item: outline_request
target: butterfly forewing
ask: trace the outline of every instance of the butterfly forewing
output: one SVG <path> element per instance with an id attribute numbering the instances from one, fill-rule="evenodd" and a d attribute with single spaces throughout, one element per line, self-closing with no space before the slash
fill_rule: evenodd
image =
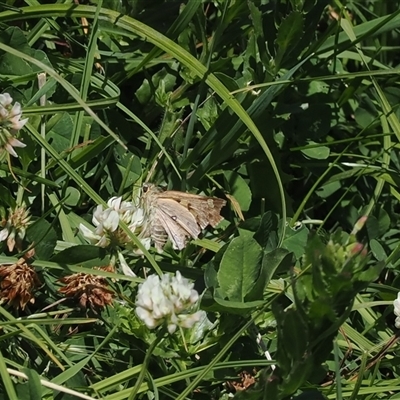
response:
<path id="1" fill-rule="evenodd" d="M 160 198 L 167 198 L 172 199 L 179 203 L 190 211 L 194 216 L 197 222 L 200 226 L 203 229 L 209 225 L 215 227 L 224 219 L 220 214 L 222 207 L 226 205 L 226 201 L 222 199 L 204 196 L 190 194 L 188 193 L 176 191 L 166 191 L 159 194 Z"/>

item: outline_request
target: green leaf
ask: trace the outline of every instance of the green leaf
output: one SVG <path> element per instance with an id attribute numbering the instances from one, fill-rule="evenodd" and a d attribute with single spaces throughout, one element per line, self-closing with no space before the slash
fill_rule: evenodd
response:
<path id="1" fill-rule="evenodd" d="M 289 269 L 292 264 L 293 258 L 292 253 L 288 252 L 288 250 L 282 248 L 278 248 L 271 252 L 264 251 L 259 278 L 256 281 L 251 291 L 246 297 L 246 302 L 251 301 L 259 300 L 263 298 L 264 291 L 274 274 L 278 269 L 282 272 L 289 270 Z"/>
<path id="2" fill-rule="evenodd" d="M 227 300 L 221 297 L 223 295 L 220 291 L 216 290 L 212 299 L 206 297 L 202 298 L 201 308 L 207 311 L 220 312 L 241 315 L 247 315 L 255 309 L 263 305 L 265 302 L 264 300 L 258 301 L 251 301 L 247 302 Z"/>
<path id="3" fill-rule="evenodd" d="M 286 232 L 286 235 L 283 242 L 282 247 L 294 253 L 297 259 L 304 254 L 304 250 L 307 243 L 309 229 L 304 225 L 299 226 L 301 227 L 288 229 Z"/>
<path id="4" fill-rule="evenodd" d="M 387 255 L 383 247 L 379 242 L 378 240 L 372 239 L 371 241 L 370 239 L 369 245 L 374 256 L 378 261 L 383 261 L 387 259 Z"/>
<path id="5" fill-rule="evenodd" d="M 278 70 L 284 58 L 293 49 L 300 40 L 303 35 L 303 23 L 304 23 L 302 14 L 299 12 L 291 12 L 282 22 L 278 29 L 276 43 L 278 47 L 277 55 L 275 61 Z"/>
<path id="6" fill-rule="evenodd" d="M 273 251 L 277 246 L 279 241 L 278 232 L 278 220 L 277 216 L 270 211 L 267 211 L 262 217 L 259 228 L 254 235 L 254 239 L 258 242 L 261 247 L 268 251 Z"/>
<path id="7" fill-rule="evenodd" d="M 81 192 L 77 189 L 74 187 L 69 186 L 66 190 L 66 197 L 65 204 L 72 207 L 77 206 L 81 197 Z"/>
<path id="8" fill-rule="evenodd" d="M 263 16 L 261 11 L 257 7 L 252 0 L 247 2 L 249 8 L 252 21 L 252 24 L 257 41 L 257 45 L 259 54 L 262 61 L 265 66 L 268 66 L 269 62 L 269 57 L 267 53 L 266 45 L 266 41 L 264 37 L 263 22 Z"/>
<path id="9" fill-rule="evenodd" d="M 303 154 L 311 159 L 316 159 L 321 160 L 326 159 L 330 156 L 330 151 L 329 147 L 325 146 L 319 146 L 317 147 L 305 148 L 301 150 Z M 310 141 L 309 144 L 313 145 L 315 142 Z"/>
<path id="10" fill-rule="evenodd" d="M 316 192 L 316 194 L 322 198 L 327 198 L 337 191 L 338 190 L 342 188 L 342 185 L 340 181 L 335 181 L 337 182 L 328 182 L 322 185 Z"/>
<path id="11" fill-rule="evenodd" d="M 51 66 L 46 54 L 42 51 L 33 49 L 30 47 L 24 34 L 20 28 L 16 27 L 10 27 L 0 33 L 0 42 L 7 45 L 28 55 L 35 58 L 35 59 L 44 63 L 49 66 Z M 0 52 L 0 73 L 3 75 L 14 75 L 19 76 L 28 75 L 34 73 L 41 72 L 40 68 L 32 64 L 30 64 L 18 57 L 9 53 Z"/>
<path id="12" fill-rule="evenodd" d="M 56 245 L 57 239 L 57 235 L 55 231 L 49 222 L 43 219 L 42 219 L 35 222 L 28 227 L 26 235 L 29 241 L 34 244 L 35 251 L 35 255 L 38 259 L 43 260 L 49 260 L 53 253 Z"/>
<path id="13" fill-rule="evenodd" d="M 29 400 L 33 400 L 37 399 L 42 398 L 42 386 L 40 382 L 40 376 L 35 370 L 27 368 L 22 368 L 22 372 L 26 374 L 28 378 L 27 382 L 17 387 L 19 398 L 21 398 Z"/>
<path id="14" fill-rule="evenodd" d="M 242 211 L 248 211 L 251 203 L 252 197 L 250 189 L 248 185 L 244 179 L 237 173 L 233 171 L 224 171 L 224 175 L 230 195 L 231 195 L 236 199 L 239 204 Z"/>
<path id="15" fill-rule="evenodd" d="M 70 138 L 71 132 L 73 128 L 73 121 L 70 115 L 66 113 L 59 113 L 52 116 L 48 122 L 47 127 L 49 129 L 46 135 L 46 137 L 49 142 L 60 153 L 70 147 Z"/>
<path id="16" fill-rule="evenodd" d="M 130 187 L 138 180 L 142 172 L 142 167 L 140 162 L 140 158 L 134 154 L 127 152 L 119 146 L 115 146 L 113 149 L 117 169 L 112 168 L 111 172 L 113 176 L 113 184 L 116 185 L 123 184 L 123 189 Z"/>
<path id="17" fill-rule="evenodd" d="M 57 263 L 80 264 L 90 260 L 102 260 L 108 254 L 104 249 L 97 246 L 87 245 L 77 245 L 66 249 L 60 252 L 50 259 L 52 262 Z"/>
<path id="18" fill-rule="evenodd" d="M 244 301 L 246 295 L 250 292 L 259 276 L 260 272 L 260 266 L 262 255 L 262 250 L 258 243 L 252 238 L 246 235 L 245 237 L 239 236 L 231 241 L 222 257 L 218 274 L 218 280 L 223 298 L 227 298 L 232 301 Z"/>

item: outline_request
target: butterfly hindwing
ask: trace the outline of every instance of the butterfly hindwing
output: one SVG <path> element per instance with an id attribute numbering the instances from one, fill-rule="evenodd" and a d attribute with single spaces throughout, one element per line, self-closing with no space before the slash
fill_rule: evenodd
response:
<path id="1" fill-rule="evenodd" d="M 169 216 L 159 209 L 157 209 L 156 212 L 157 219 L 162 226 L 168 237 L 171 241 L 172 245 L 174 249 L 181 250 L 185 247 L 187 242 L 188 234 L 182 227 L 172 220 Z M 159 251 L 160 246 L 157 246 L 157 242 L 155 242 L 156 247 Z M 165 240 L 162 244 L 161 249 L 165 245 Z"/>

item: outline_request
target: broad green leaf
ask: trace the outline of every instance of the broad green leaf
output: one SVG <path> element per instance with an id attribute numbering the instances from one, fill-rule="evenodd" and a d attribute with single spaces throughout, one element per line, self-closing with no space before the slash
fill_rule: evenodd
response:
<path id="1" fill-rule="evenodd" d="M 72 207 L 77 206 L 81 197 L 81 192 L 77 189 L 75 187 L 71 187 L 71 186 L 66 189 L 66 195 L 65 204 Z"/>
<path id="2" fill-rule="evenodd" d="M 373 239 L 369 241 L 369 245 L 371 249 L 371 251 L 375 258 L 379 261 L 384 261 L 387 259 L 387 255 L 383 247 L 379 242 L 378 240 L 374 239 Z"/>
<path id="3" fill-rule="evenodd" d="M 337 191 L 342 187 L 341 183 L 338 181 L 334 182 L 327 182 L 316 191 L 316 194 L 322 198 L 327 198 L 333 194 Z"/>
<path id="4" fill-rule="evenodd" d="M 51 225 L 47 220 L 43 219 L 36 221 L 28 227 L 26 234 L 28 240 L 32 243 L 34 243 L 35 255 L 38 259 L 43 260 L 49 260 L 53 254 L 57 239 L 57 235 L 54 229 Z"/>
<path id="5" fill-rule="evenodd" d="M 263 21 L 263 17 L 262 12 L 258 9 L 253 0 L 247 2 L 250 12 L 253 27 L 256 38 L 258 50 L 261 59 L 264 65 L 268 67 L 269 61 L 269 57 L 267 53 L 266 45 L 266 41 L 264 37 Z"/>
<path id="6" fill-rule="evenodd" d="M 71 117 L 68 113 L 63 113 L 54 115 L 48 122 L 48 126 L 49 130 L 47 133 L 46 137 L 49 142 L 54 148 L 56 150 L 60 153 L 70 147 L 70 136 L 72 132 L 73 126 L 73 121 Z"/>
<path id="7" fill-rule="evenodd" d="M 261 248 L 256 241 L 249 236 L 239 236 L 231 241 L 228 246 L 222 257 L 218 273 L 218 280 L 221 291 L 223 297 L 233 301 L 244 301 L 245 297 L 251 290 L 259 276 L 260 272 L 260 264 L 262 256 L 262 252 Z"/>
<path id="8" fill-rule="evenodd" d="M 262 248 L 268 251 L 271 251 L 277 248 L 278 242 L 278 220 L 277 216 L 270 211 L 267 211 L 262 217 L 259 227 L 254 235 L 254 238 L 259 244 Z"/>
<path id="9" fill-rule="evenodd" d="M 230 196 L 231 195 L 236 199 L 239 204 L 242 211 L 248 211 L 251 203 L 252 197 L 250 189 L 248 185 L 244 179 L 237 173 L 233 171 L 225 171 L 224 174 L 225 179 Z"/>
<path id="10" fill-rule="evenodd" d="M 43 387 L 40 382 L 40 376 L 35 370 L 27 368 L 23 368 L 23 372 L 27 375 L 28 379 L 24 384 L 18 385 L 17 389 L 19 397 L 25 399 L 30 400 L 34 400 L 42 397 L 42 389 Z"/>
<path id="11" fill-rule="evenodd" d="M 102 248 L 97 246 L 89 245 L 78 245 L 66 249 L 60 252 L 50 259 L 55 263 L 81 264 L 89 260 L 99 260 L 103 259 L 107 255 L 106 251 Z"/>
<path id="12" fill-rule="evenodd" d="M 303 225 L 298 228 L 292 228 L 287 230 L 285 238 L 283 242 L 282 247 L 294 253 L 297 258 L 301 257 L 304 253 L 305 245 L 306 247 L 309 232 L 308 228 L 304 225 Z"/>
<path id="13" fill-rule="evenodd" d="M 275 272 L 279 269 L 281 273 L 288 271 L 293 262 L 293 258 L 291 253 L 287 250 L 282 248 L 278 248 L 270 252 L 264 251 L 264 254 L 262 260 L 259 278 L 256 281 L 251 291 L 246 297 L 245 301 L 252 301 L 259 300 L 263 298 L 264 291 L 267 286 L 272 278 Z"/>
<path id="14" fill-rule="evenodd" d="M 321 146 L 317 147 L 305 148 L 301 150 L 303 154 L 311 159 L 314 159 L 323 160 L 328 158 L 330 154 L 330 150 L 329 147 L 325 146 Z M 313 145 L 316 143 L 311 141 L 308 143 Z"/>
<path id="15" fill-rule="evenodd" d="M 278 32 L 276 42 L 278 48 L 276 57 L 275 62 L 278 68 L 284 59 L 287 55 L 296 45 L 300 40 L 303 35 L 303 23 L 304 23 L 302 15 L 300 12 L 291 12 L 282 22 L 278 28 Z"/>
<path id="16" fill-rule="evenodd" d="M 0 33 L 0 42 L 12 47 L 50 66 L 51 65 L 46 54 L 42 51 L 33 49 L 29 46 L 25 36 L 21 29 L 17 27 L 10 27 Z M 32 64 L 28 64 L 20 58 L 8 53 L 1 52 L 0 55 L 0 73 L 4 75 L 17 75 L 19 76 L 31 74 L 35 72 L 40 72 L 40 68 Z"/>

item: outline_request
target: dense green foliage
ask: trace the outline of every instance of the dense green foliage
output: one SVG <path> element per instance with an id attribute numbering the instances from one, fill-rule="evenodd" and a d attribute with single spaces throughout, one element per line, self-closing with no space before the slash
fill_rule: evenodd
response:
<path id="1" fill-rule="evenodd" d="M 0 399 L 135 399 L 255 399 L 348 399 L 398 398 L 400 374 L 393 303 L 399 289 L 399 193 L 400 89 L 398 81 L 400 22 L 400 1 L 368 0 L 338 1 L 318 0 L 162 0 L 96 1 L 83 6 L 75 2 L 46 4 L 8 1 L 0 10 L 0 89 L 22 105 L 22 118 L 30 119 L 16 136 L 25 146 L 12 141 L 4 115 L 0 111 L 1 133 L 0 213 L 2 217 L 0 268 Z M 147 181 L 172 189 L 228 199 L 223 221 L 178 252 L 168 242 L 161 254 L 145 247 L 123 222 L 118 232 L 130 246 L 103 248 L 89 243 L 78 226 L 92 227 L 93 210 L 115 196 L 137 203 L 142 183 Z M 199 308 L 207 313 L 194 327 L 167 334 L 162 325 L 151 331 L 134 313 L 138 286 L 149 275 L 178 271 L 193 281 L 200 296 Z M 17 211 L 24 217 L 25 207 L 32 216 L 27 228 L 14 225 Z M 87 291 L 68 285 L 78 276 Z M 12 145 L 19 157 L 11 157 L 7 143 Z M 123 259 L 135 274 L 127 275 Z"/>

